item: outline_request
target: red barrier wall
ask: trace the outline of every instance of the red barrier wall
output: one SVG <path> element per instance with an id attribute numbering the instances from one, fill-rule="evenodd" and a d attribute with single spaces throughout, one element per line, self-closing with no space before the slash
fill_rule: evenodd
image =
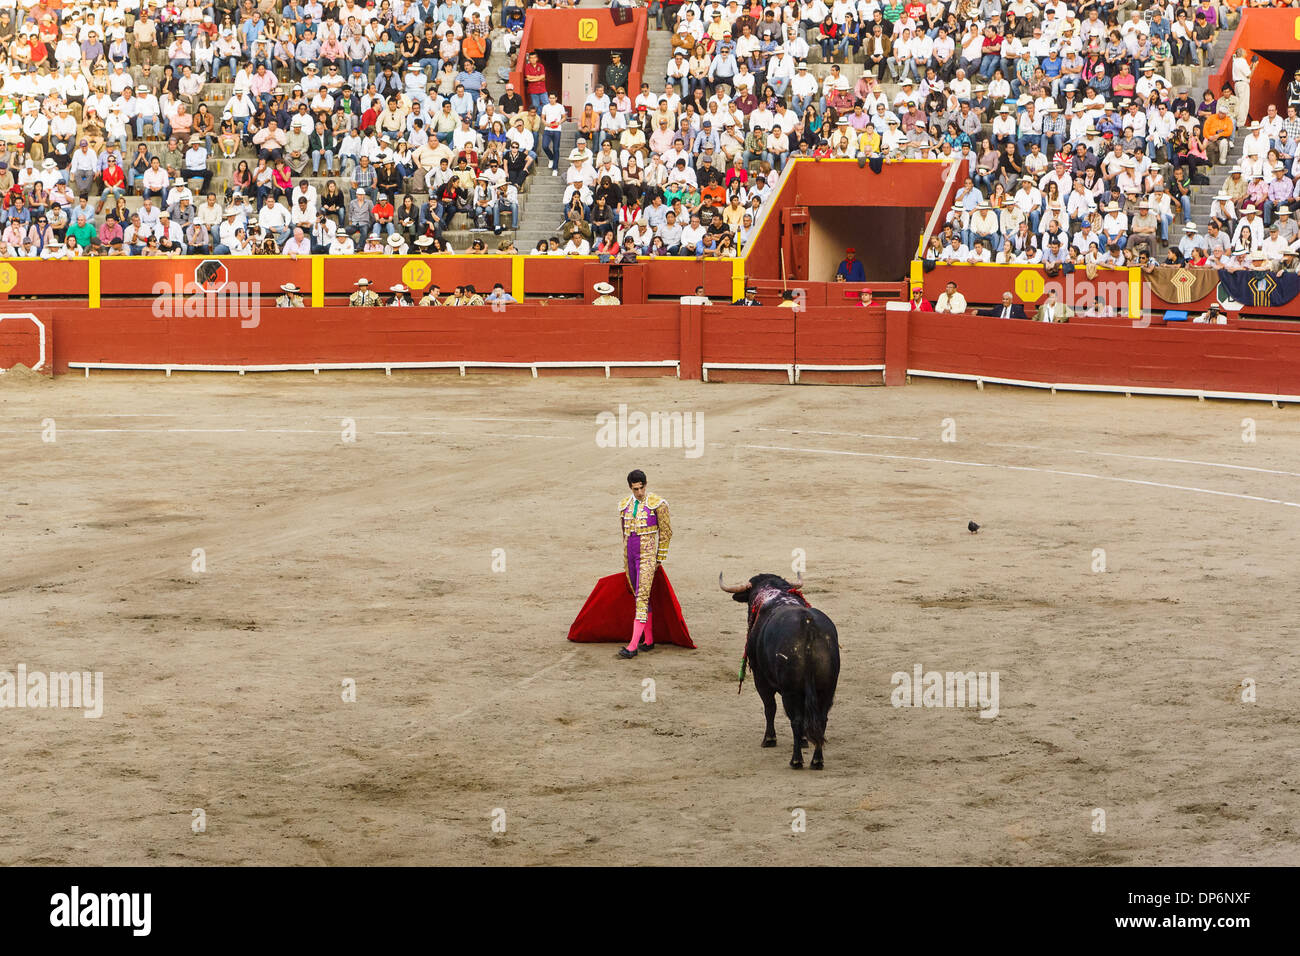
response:
<path id="1" fill-rule="evenodd" d="M 0 259 L 0 297 L 8 299 L 20 295 L 45 295 L 86 297 L 89 291 L 88 270 L 85 260 L 47 260 L 16 258 Z"/>
<path id="2" fill-rule="evenodd" d="M 69 371 L 68 362 L 133 363 L 148 365 L 272 365 L 405 362 L 582 362 L 678 360 L 680 352 L 678 305 L 639 306 L 634 317 L 622 309 L 576 306 L 564 309 L 519 305 L 498 313 L 490 308 L 363 309 L 329 307 L 317 309 L 264 309 L 255 328 L 243 328 L 240 319 L 156 318 L 148 313 L 125 310 L 58 309 L 53 318 L 60 334 L 54 356 L 55 371 Z"/>
<path id="3" fill-rule="evenodd" d="M 267 257 L 188 257 L 105 257 L 98 260 L 101 295 L 139 295 L 151 293 L 158 283 L 175 289 L 178 283 L 183 292 L 196 280 L 196 271 L 203 262 L 213 261 L 221 263 L 225 270 L 219 274 L 223 281 L 248 288 L 256 284 L 268 293 L 276 293 L 281 284 L 292 282 L 305 291 L 311 289 L 311 258 Z M 374 262 L 385 257 L 361 257 L 360 264 L 351 258 L 344 260 L 353 263 L 348 286 Z M 86 259 L 75 263 L 82 271 L 83 289 L 85 284 Z M 326 258 L 328 275 L 330 259 Z"/>
<path id="4" fill-rule="evenodd" d="M 356 290 L 355 281 L 362 276 L 384 291 L 400 281 L 420 293 L 433 281 L 449 292 L 455 284 L 471 284 L 486 292 L 498 281 L 516 297 L 521 293 L 514 280 L 520 275 L 524 296 L 589 296 L 591 291 L 585 270 L 599 266 L 601 281 L 610 277 L 610 266 L 600 264 L 597 257 L 357 255 L 353 256 L 261 257 L 111 257 L 53 261 L 25 259 L 0 259 L 0 300 L 7 299 L 17 308 L 34 297 L 79 299 L 93 307 L 113 304 L 116 297 L 145 297 L 161 293 L 160 285 L 185 292 L 196 282 L 196 272 L 203 263 L 219 262 L 216 284 L 225 282 L 230 291 L 260 288 L 263 295 L 277 296 L 280 285 L 292 281 L 306 294 L 313 288 L 313 275 L 319 271 L 319 289 L 324 296 L 347 295 Z M 652 296 L 689 296 L 702 283 L 709 295 L 730 300 L 735 263 L 731 260 L 667 257 L 659 259 L 646 258 L 623 268 L 642 275 L 639 281 L 625 284 L 629 305 Z"/>
<path id="5" fill-rule="evenodd" d="M 913 312 L 909 317 L 908 367 L 912 369 L 1065 384 L 1123 385 L 1300 395 L 1300 336 L 1204 326 L 1172 326 L 1134 328 L 1130 325 L 1048 324 L 965 315 L 958 316 Z"/>
<path id="6" fill-rule="evenodd" d="M 710 370 L 709 379 L 787 381 L 789 366 L 885 366 L 884 381 L 902 385 L 909 370 L 1059 384 L 1165 388 L 1300 396 L 1300 333 L 1259 328 L 1175 325 L 1136 328 L 1126 320 L 1078 320 L 1063 325 L 852 307 L 799 311 L 777 308 L 688 307 L 664 303 L 636 308 L 512 306 L 501 312 L 490 309 L 265 309 L 256 327 L 242 328 L 239 318 L 157 318 L 144 309 L 35 309 L 46 324 L 48 353 L 55 371 L 68 372 L 70 362 L 171 366 L 257 366 L 411 363 L 679 362 L 682 378 L 700 378 L 704 365 L 779 366 L 776 371 Z M 10 319 L 0 324 L 0 361 L 31 363 L 35 349 L 30 324 L 9 331 Z M 848 380 L 880 382 L 877 371 Z M 844 381 L 845 372 L 830 372 L 829 380 Z"/>
<path id="7" fill-rule="evenodd" d="M 1084 307 L 1102 290 L 1123 290 L 1127 294 L 1129 274 L 1127 269 L 1100 269 L 1091 281 L 1080 269 L 1070 276 L 1060 275 L 1049 281 L 1042 266 L 980 265 L 951 265 L 937 264 L 933 270 L 924 273 L 922 281 L 925 297 L 932 303 L 943 293 L 949 280 L 956 282 L 959 290 L 974 310 L 979 305 L 1000 303 L 1003 292 L 1012 291 L 1016 302 L 1024 305 L 1030 314 L 1041 299 L 1039 295 L 1028 302 L 1017 293 L 1017 282 L 1026 272 L 1038 276 L 1043 283 L 1051 281 L 1059 288 L 1071 290 L 1074 294 L 1067 304 L 1078 309 Z M 1111 302 L 1110 296 L 1102 292 L 1104 298 Z"/>
<path id="8" fill-rule="evenodd" d="M 1072 308 L 1081 309 L 1087 306 L 1096 295 L 1100 295 L 1120 312 L 1125 312 L 1129 276 L 1127 269 L 1099 269 L 1093 279 L 1089 279 L 1084 271 L 1078 269 L 1071 275 L 1061 274 L 1049 280 L 1042 266 L 1021 265 L 1017 266 L 988 264 L 976 265 L 940 265 L 923 274 L 922 283 L 926 298 L 933 303 L 944 290 L 948 281 L 955 281 L 973 310 L 999 303 L 1003 292 L 1012 290 L 1016 302 L 1024 305 L 1029 314 L 1042 299 L 1041 295 L 1027 301 L 1019 293 L 1017 282 L 1027 273 L 1037 274 L 1043 282 L 1071 294 L 1062 296 Z M 1170 310 L 1201 313 L 1217 298 L 1217 285 L 1205 296 L 1187 303 L 1172 303 L 1154 294 L 1149 283 L 1143 282 L 1143 311 L 1150 313 L 1150 322 L 1163 322 L 1163 313 Z M 1295 318 L 1300 308 L 1300 299 L 1279 307 L 1249 307 L 1249 315 L 1258 317 Z"/>
<path id="9" fill-rule="evenodd" d="M 12 315 L 0 320 L 0 371 L 20 364 L 48 375 L 53 374 L 53 330 L 50 322 L 42 320 L 40 325 L 26 317 Z"/>

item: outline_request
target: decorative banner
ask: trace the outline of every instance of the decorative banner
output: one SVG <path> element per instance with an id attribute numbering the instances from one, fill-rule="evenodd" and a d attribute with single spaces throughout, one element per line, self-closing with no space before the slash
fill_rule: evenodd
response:
<path id="1" fill-rule="evenodd" d="M 1273 273 L 1252 271 L 1233 271 L 1221 270 L 1217 273 L 1219 281 L 1227 295 L 1249 308 L 1281 307 L 1292 301 L 1300 292 L 1300 275 L 1290 272 Z"/>
<path id="2" fill-rule="evenodd" d="M 1155 296 L 1168 303 L 1181 304 L 1197 301 L 1212 293 L 1219 280 L 1218 274 L 1212 269 L 1199 268 L 1195 269 L 1179 266 L 1159 266 L 1144 274 L 1147 279 Z"/>

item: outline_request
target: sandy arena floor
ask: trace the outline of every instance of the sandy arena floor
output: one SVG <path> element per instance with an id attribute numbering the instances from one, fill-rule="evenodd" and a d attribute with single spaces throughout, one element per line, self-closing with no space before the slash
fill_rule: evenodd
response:
<path id="1" fill-rule="evenodd" d="M 1256 404 L 1066 395 L 927 382 L 900 389 L 723 385 L 650 380 L 352 375 L 153 375 L 0 382 L 3 502 L 0 512 L 0 670 L 103 671 L 104 717 L 94 721 L 71 709 L 0 709 L 0 863 L 413 864 L 445 863 L 1300 864 L 1295 581 L 1300 544 L 1300 410 Z M 751 684 L 735 689 L 746 614 L 715 582 L 790 569 L 794 548 L 806 551 L 808 594 L 839 626 L 843 665 L 822 773 L 789 770 L 789 724 L 778 714 L 779 748 L 761 750 L 762 708 Z M 633 466 L 671 503 L 675 535 L 667 566 L 699 648 L 617 661 L 614 645 L 569 645 L 564 634 L 597 577 L 621 569 L 614 508 Z M 622 403 L 634 410 L 704 413 L 705 452 L 597 447 L 595 415 Z M 1001 712 L 891 707 L 892 673 L 924 669 L 999 672 Z M 341 420 L 356 420 L 356 443 L 342 442 Z M 1258 441 L 1242 442 L 1244 417 L 1255 419 Z M 642 678 L 654 677 L 656 701 L 642 701 Z M 954 419 L 957 442 L 940 441 L 945 418 Z M 193 809 L 204 810 L 207 832 L 192 833 Z M 806 811 L 806 832 L 792 833 L 793 810 Z M 1241 702 L 1245 679 L 1257 686 L 1257 703 Z M 204 549 L 206 573 L 192 571 L 193 549 Z M 341 699 L 346 678 L 356 680 L 356 703 Z M 505 810 L 506 832 L 492 833 L 495 808 Z M 506 571 L 493 572 L 493 549 L 505 549 Z M 1106 572 L 1094 573 L 1094 549 L 1105 549 Z"/>

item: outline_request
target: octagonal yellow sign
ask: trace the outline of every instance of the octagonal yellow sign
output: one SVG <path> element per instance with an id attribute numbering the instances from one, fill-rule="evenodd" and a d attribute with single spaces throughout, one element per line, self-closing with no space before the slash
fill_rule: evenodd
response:
<path id="1" fill-rule="evenodd" d="M 0 293 L 7 293 L 13 289 L 16 285 L 18 276 L 16 271 L 13 266 L 7 263 L 0 263 Z"/>
<path id="2" fill-rule="evenodd" d="M 1045 288 L 1045 280 L 1039 271 L 1026 269 L 1017 275 L 1014 286 L 1015 292 L 1023 302 L 1035 302 L 1043 295 Z"/>
<path id="3" fill-rule="evenodd" d="M 402 282 L 412 289 L 420 290 L 429 285 L 432 277 L 430 266 L 425 262 L 413 259 L 405 264 L 402 271 Z"/>

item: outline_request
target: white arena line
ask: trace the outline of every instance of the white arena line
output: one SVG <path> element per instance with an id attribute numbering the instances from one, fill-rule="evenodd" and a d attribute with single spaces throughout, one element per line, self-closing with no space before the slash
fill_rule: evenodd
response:
<path id="1" fill-rule="evenodd" d="M 558 660 L 542 668 L 531 675 L 516 682 L 515 686 L 521 688 L 537 680 L 556 668 L 563 666 L 573 660 L 578 655 L 578 648 L 574 647 L 566 654 Z M 441 724 L 447 724 L 456 721 L 474 712 L 483 706 L 510 694 L 510 690 L 500 693 L 494 694 L 472 705 L 461 712 L 442 719 Z M 421 730 L 415 736 L 423 735 L 427 731 Z"/>
<path id="2" fill-rule="evenodd" d="M 573 420 L 565 420 L 541 418 L 512 418 L 490 417 L 454 417 L 441 416 L 425 418 L 418 417 L 414 420 L 443 421 L 495 422 L 500 423 L 555 423 L 562 424 Z"/>
<path id="3" fill-rule="evenodd" d="M 796 429 L 765 427 L 759 426 L 754 430 L 784 432 L 792 434 L 804 434 L 834 436 L 857 437 L 892 440 L 901 440 L 920 441 L 920 438 L 909 436 L 881 435 L 876 434 L 835 431 L 819 431 L 807 429 Z"/>
<path id="4" fill-rule="evenodd" d="M 949 464 L 971 467 L 980 467 L 1091 479 L 1212 495 L 1300 508 L 1300 503 L 1244 494 L 1136 479 L 1042 468 L 936 458 L 918 457 L 854 451 L 743 444 L 736 447 L 760 450 L 859 457 L 872 457 L 881 459 Z"/>
<path id="5" fill-rule="evenodd" d="M 1122 458 L 1136 460 L 1183 464 L 1262 473 L 1283 476 L 1300 477 L 1300 472 L 1295 472 L 1257 467 L 1168 457 L 1135 455 L 1078 449 L 1054 449 L 1044 446 L 1004 443 L 985 443 L 992 447 L 1014 448 L 1038 450 L 1058 453 L 1062 452 L 1085 455 Z"/>

